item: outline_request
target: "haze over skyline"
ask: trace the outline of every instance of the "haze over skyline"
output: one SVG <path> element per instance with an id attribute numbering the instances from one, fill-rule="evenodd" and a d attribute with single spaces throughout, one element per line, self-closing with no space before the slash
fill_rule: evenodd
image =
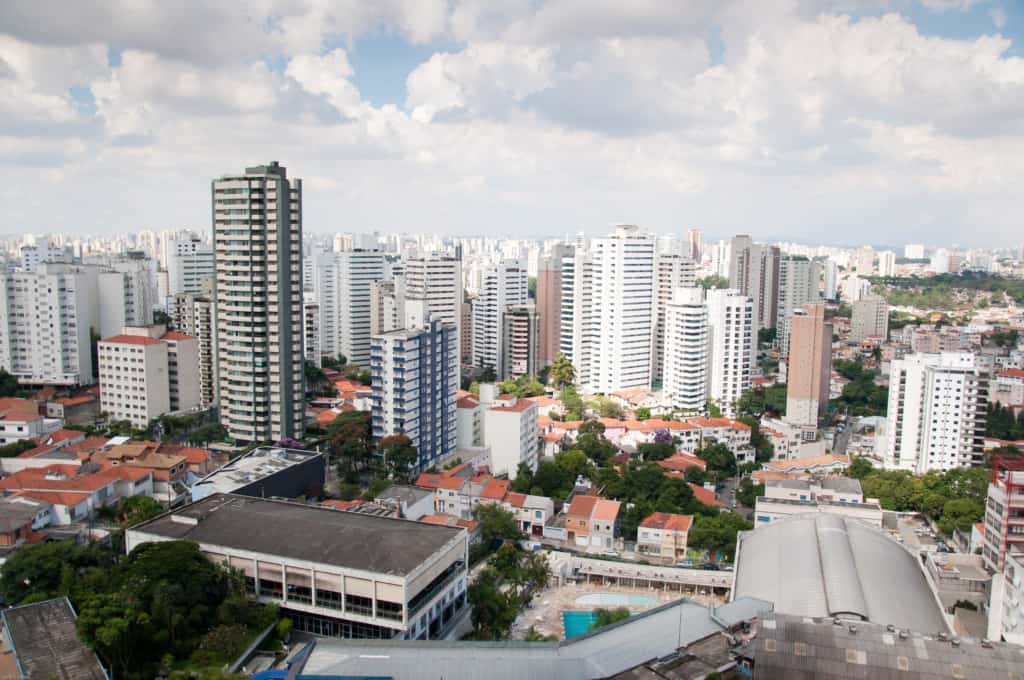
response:
<path id="1" fill-rule="evenodd" d="M 375 3 L 212 3 L 183 10 L 161 3 L 7 2 L 0 6 L 0 197 L 5 205 L 0 234 L 60 232 L 100 235 L 150 228 L 209 227 L 209 180 L 235 168 L 277 159 L 305 181 L 305 225 L 313 233 L 380 230 L 492 236 L 597 235 L 619 220 L 681 235 L 690 226 L 722 238 L 734 233 L 824 243 L 1020 245 L 1019 194 L 1024 178 L 1024 7 L 1008 0 L 840 0 L 644 2 L 463 2 L 399 0 Z"/>

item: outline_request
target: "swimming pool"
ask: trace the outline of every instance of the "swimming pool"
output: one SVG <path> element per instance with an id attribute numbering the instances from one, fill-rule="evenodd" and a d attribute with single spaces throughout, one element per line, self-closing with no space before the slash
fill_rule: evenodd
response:
<path id="1" fill-rule="evenodd" d="M 587 633 L 596 619 L 596 614 L 592 611 L 569 611 L 567 610 L 562 612 L 565 632 L 565 639 L 569 639 Z"/>
<path id="2" fill-rule="evenodd" d="M 641 595 L 634 595 L 618 593 L 593 593 L 578 597 L 575 601 L 577 605 L 605 607 L 610 606 L 652 606 L 659 603 L 656 597 Z"/>

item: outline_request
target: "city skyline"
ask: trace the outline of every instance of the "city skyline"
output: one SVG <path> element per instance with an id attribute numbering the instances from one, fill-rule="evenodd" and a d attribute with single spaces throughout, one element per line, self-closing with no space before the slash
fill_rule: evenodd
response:
<path id="1" fill-rule="evenodd" d="M 203 179 L 275 157 L 304 179 L 308 232 L 433 232 L 461 236 L 598 236 L 616 222 L 638 223 L 662 235 L 701 227 L 710 238 L 753 232 L 761 241 L 845 242 L 851 233 L 877 246 L 916 242 L 1018 247 L 1013 191 L 1024 175 L 1018 119 L 1024 92 L 1020 6 L 1000 1 L 899 0 L 860 2 L 808 0 L 782 4 L 731 2 L 592 7 L 581 22 L 561 3 L 481 10 L 468 3 L 422 3 L 315 11 L 299 6 L 238 9 L 224 4 L 185 14 L 163 7 L 113 9 L 85 4 L 44 18 L 45 5 L 8 4 L 0 10 L 0 85 L 7 93 L 0 151 L 0 195 L 8 201 L 0 234 L 67 232 L 98 235 L 208 225 Z M 176 32 L 193 36 L 186 42 L 167 39 Z"/>

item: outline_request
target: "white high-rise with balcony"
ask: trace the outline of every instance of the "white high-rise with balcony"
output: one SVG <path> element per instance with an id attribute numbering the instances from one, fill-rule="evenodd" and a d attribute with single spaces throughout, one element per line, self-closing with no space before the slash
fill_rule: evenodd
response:
<path id="1" fill-rule="evenodd" d="M 462 326 L 462 306 L 464 295 L 462 269 L 462 262 L 459 258 L 431 255 L 431 256 L 411 258 L 405 261 L 405 300 L 421 299 L 426 301 L 428 314 L 436 315 L 442 323 L 455 325 L 456 346 L 460 348 L 463 331 Z"/>
<path id="2" fill-rule="evenodd" d="M 782 355 L 787 356 L 789 349 L 789 338 L 792 315 L 806 304 L 818 303 L 821 299 L 819 284 L 821 279 L 821 265 L 805 257 L 797 256 L 786 256 L 779 260 L 779 282 L 777 316 L 777 345 Z"/>
<path id="3" fill-rule="evenodd" d="M 707 291 L 708 324 L 710 332 L 711 359 L 709 396 L 724 413 L 734 417 L 736 403 L 750 387 L 755 328 L 754 321 L 754 304 L 751 298 L 732 289 L 716 289 Z"/>
<path id="4" fill-rule="evenodd" d="M 659 254 L 656 261 L 655 315 L 653 329 L 652 381 L 659 384 L 664 378 L 666 323 L 666 309 L 673 299 L 676 290 L 681 287 L 692 287 L 696 285 L 697 262 L 689 256 L 666 254 Z M 697 230 L 690 230 L 692 240 L 692 233 Z"/>
<path id="5" fill-rule="evenodd" d="M 65 264 L 38 264 L 33 272 L 0 273 L 0 366 L 25 384 L 78 385 L 94 383 L 90 330 L 99 327 L 97 272 L 94 267 L 78 267 Z"/>
<path id="6" fill-rule="evenodd" d="M 685 287 L 675 289 L 673 299 L 665 306 L 664 365 L 663 392 L 674 408 L 703 411 L 708 396 L 709 344 L 708 309 L 704 299 L 704 290 L 700 287 Z"/>
<path id="7" fill-rule="evenodd" d="M 217 367 L 220 420 L 231 438 L 245 442 L 272 441 L 301 437 L 304 430 L 304 391 L 302 319 L 302 180 L 288 177 L 285 167 L 275 163 L 247 168 L 244 173 L 223 176 L 211 181 L 216 261 Z"/>
<path id="8" fill-rule="evenodd" d="M 590 364 L 580 370 L 585 377 L 584 387 L 594 392 L 606 393 L 629 388 L 650 386 L 653 350 L 656 239 L 645 230 L 635 225 L 618 225 L 613 235 L 592 240 L 592 295 L 589 301 L 589 315 L 584 312 L 583 344 L 591 345 L 589 353 L 584 349 L 584 362 Z"/>
<path id="9" fill-rule="evenodd" d="M 987 374 L 979 367 L 973 354 L 962 352 L 946 352 L 938 354 L 914 354 L 892 362 L 887 416 L 885 468 L 904 469 L 920 475 L 931 470 L 946 471 L 959 467 L 982 464 L 984 457 L 982 446 L 988 387 Z"/>
<path id="10" fill-rule="evenodd" d="M 527 270 L 525 264 L 517 260 L 504 260 L 499 263 L 488 266 L 482 271 L 480 294 L 472 303 L 473 325 L 472 365 L 477 368 L 489 368 L 499 372 L 503 355 L 505 339 L 502 332 L 505 314 L 509 306 L 525 305 L 529 302 Z"/>
<path id="11" fill-rule="evenodd" d="M 370 356 L 371 318 L 371 284 L 384 279 L 384 255 L 379 251 L 352 250 L 336 254 L 338 269 L 338 307 L 331 312 L 337 316 L 340 335 L 340 353 L 348 358 L 349 363 L 362 367 L 368 366 Z"/>

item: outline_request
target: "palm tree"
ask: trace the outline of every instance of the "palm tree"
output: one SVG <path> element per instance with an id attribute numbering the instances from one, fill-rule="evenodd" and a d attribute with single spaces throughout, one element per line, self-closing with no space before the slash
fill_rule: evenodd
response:
<path id="1" fill-rule="evenodd" d="M 549 382 L 552 387 L 559 389 L 565 386 L 574 384 L 576 375 L 575 369 L 564 353 L 559 353 L 556 357 L 549 370 Z"/>

